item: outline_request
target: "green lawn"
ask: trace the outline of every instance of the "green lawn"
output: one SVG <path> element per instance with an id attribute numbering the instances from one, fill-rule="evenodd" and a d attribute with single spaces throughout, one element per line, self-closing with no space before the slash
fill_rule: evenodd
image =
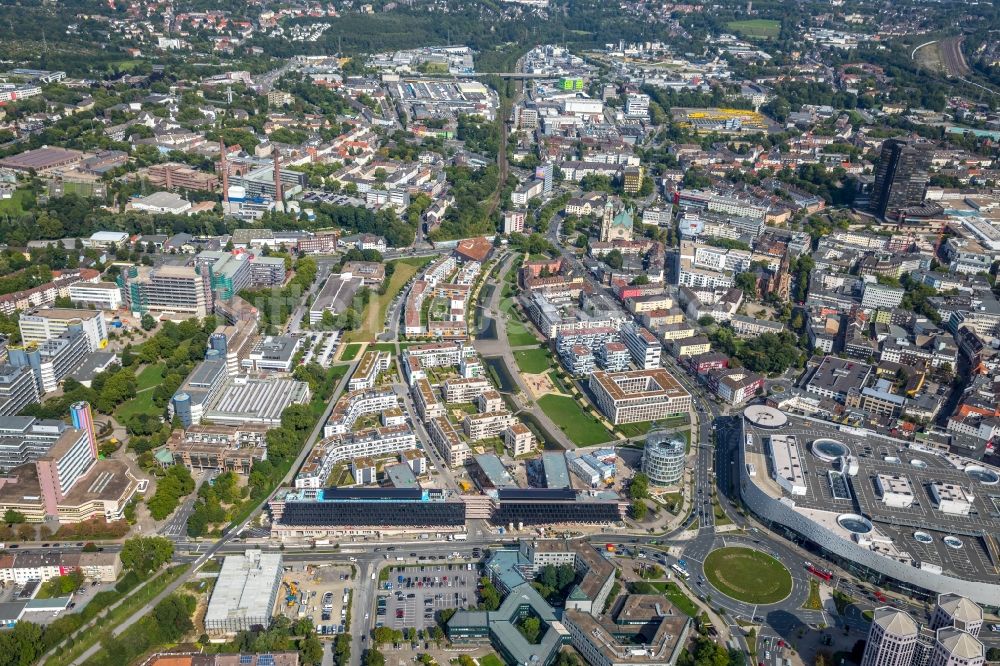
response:
<path id="1" fill-rule="evenodd" d="M 695 604 L 675 582 L 668 582 L 666 588 L 665 595 L 677 608 L 690 617 L 696 617 L 699 613 L 699 609 Z"/>
<path id="2" fill-rule="evenodd" d="M 496 655 L 491 653 L 479 658 L 480 666 L 504 666 L 504 662 Z"/>
<path id="3" fill-rule="evenodd" d="M 158 385 L 163 381 L 163 377 L 164 365 L 158 363 L 144 368 L 137 377 L 137 391 L 142 391 L 153 388 Z"/>
<path id="4" fill-rule="evenodd" d="M 144 391 L 137 394 L 135 398 L 122 404 L 116 411 L 116 418 L 120 421 L 128 418 L 136 414 L 145 413 L 156 415 L 161 414 L 161 410 L 152 403 L 153 391 Z"/>
<path id="5" fill-rule="evenodd" d="M 776 38 L 779 36 L 781 24 L 778 20 L 760 19 L 750 19 L 752 20 L 731 21 L 726 24 L 728 30 L 738 33 L 748 37 L 771 38 Z"/>
<path id="6" fill-rule="evenodd" d="M 547 350 L 540 348 L 524 350 L 514 352 L 515 359 L 519 368 L 522 373 L 535 374 L 543 373 L 550 369 L 551 365 L 551 358 Z"/>
<path id="7" fill-rule="evenodd" d="M 511 317 L 507 322 L 507 333 L 509 345 L 513 347 L 538 344 L 539 340 L 528 328 L 526 325 L 519 321 L 511 313 Z"/>
<path id="8" fill-rule="evenodd" d="M 616 426 L 616 429 L 628 438 L 635 437 L 647 434 L 650 430 L 652 426 L 652 422 L 641 422 L 637 423 L 624 424 Z"/>
<path id="9" fill-rule="evenodd" d="M 341 354 L 341 360 L 348 361 L 354 360 L 356 358 L 362 347 L 361 343 L 353 343 L 346 346 Z"/>
<path id="10" fill-rule="evenodd" d="M 593 416 L 586 412 L 573 398 L 551 394 L 547 394 L 538 399 L 538 404 L 549 418 L 575 443 L 580 446 L 590 446 L 599 444 L 609 441 L 612 437 L 610 432 Z"/>
<path id="11" fill-rule="evenodd" d="M 777 560 L 763 553 L 745 547 L 724 547 L 712 551 L 705 560 L 704 565 L 705 576 L 714 587 L 725 595 L 742 602 L 754 604 L 769 604 L 776 603 L 784 599 L 790 594 L 792 587 L 792 579 L 788 569 Z"/>
<path id="12" fill-rule="evenodd" d="M 803 605 L 803 608 L 811 610 L 822 610 L 822 604 L 819 592 L 819 583 L 815 580 L 810 580 L 809 583 L 810 588 L 808 597 L 806 601 Z"/>
<path id="13" fill-rule="evenodd" d="M 0 214 L 16 216 L 23 214 L 26 209 L 24 205 L 26 201 L 30 200 L 31 194 L 29 190 L 16 190 L 10 199 L 0 199 Z"/>
<path id="14" fill-rule="evenodd" d="M 391 262 L 396 266 L 384 296 L 373 291 L 363 314 L 363 325 L 360 329 L 344 332 L 344 342 L 371 341 L 383 330 L 386 312 L 393 299 L 400 291 L 405 283 L 419 271 L 421 267 L 430 262 L 431 258 L 413 258 L 403 259 Z"/>

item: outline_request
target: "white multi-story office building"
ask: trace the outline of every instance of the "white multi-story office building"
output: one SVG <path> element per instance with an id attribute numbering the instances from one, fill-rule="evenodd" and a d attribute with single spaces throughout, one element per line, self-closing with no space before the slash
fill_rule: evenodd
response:
<path id="1" fill-rule="evenodd" d="M 78 325 L 85 335 L 88 351 L 95 351 L 106 346 L 108 339 L 108 332 L 103 314 L 99 311 L 85 309 L 39 308 L 20 315 L 19 325 L 23 343 L 38 343 L 57 338 L 68 330 L 70 326 Z"/>
<path id="2" fill-rule="evenodd" d="M 863 287 L 862 304 L 864 308 L 874 309 L 878 308 L 887 309 L 898 308 L 905 294 L 905 290 L 901 288 L 880 284 L 876 282 L 866 282 Z"/>
<path id="3" fill-rule="evenodd" d="M 57 389 L 60 381 L 83 364 L 84 359 L 89 352 L 89 341 L 87 335 L 77 326 L 54 338 L 9 349 L 9 361 L 11 365 L 30 367 L 34 373 L 36 381 L 41 393 L 47 393 Z"/>
<path id="4" fill-rule="evenodd" d="M 664 369 L 653 369 L 610 373 L 598 371 L 590 376 L 589 386 L 595 397 L 598 407 L 614 425 L 659 420 L 688 412 L 691 407 L 691 395 Z"/>
<path id="5" fill-rule="evenodd" d="M 626 96 L 625 115 L 630 118 L 648 118 L 649 114 L 649 108 L 650 98 L 648 95 L 640 93 L 633 93 Z"/>
<path id="6" fill-rule="evenodd" d="M 17 414 L 28 405 L 38 402 L 40 397 L 39 387 L 31 368 L 27 366 L 16 367 L 8 364 L 2 364 L 0 368 L 0 416 L 7 416 Z"/>
<path id="7" fill-rule="evenodd" d="M 977 638 L 983 624 L 983 613 L 982 608 L 964 596 L 952 593 L 939 594 L 935 611 L 931 620 L 931 627 L 934 631 L 944 627 L 954 627 L 967 632 Z"/>
<path id="8" fill-rule="evenodd" d="M 202 318 L 214 310 L 211 279 L 206 269 L 202 274 L 195 267 L 166 265 L 156 268 L 141 266 L 133 266 L 123 269 L 117 281 L 122 290 L 124 304 L 134 313 L 141 314 L 149 312 L 170 313 Z"/>
<path id="9" fill-rule="evenodd" d="M 69 296 L 74 305 L 83 306 L 93 306 L 98 309 L 111 310 L 116 310 L 120 308 L 123 302 L 120 288 L 113 282 L 79 282 L 69 287 Z"/>

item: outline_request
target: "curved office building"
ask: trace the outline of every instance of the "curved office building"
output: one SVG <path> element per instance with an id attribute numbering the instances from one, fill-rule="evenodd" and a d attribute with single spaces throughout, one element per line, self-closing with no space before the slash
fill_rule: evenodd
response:
<path id="1" fill-rule="evenodd" d="M 825 557 L 866 582 L 927 599 L 941 593 L 956 593 L 985 606 L 1000 606 L 1000 583 L 995 574 L 1000 558 L 993 535 L 996 531 L 990 497 L 996 494 L 990 485 L 998 471 L 978 461 L 857 429 L 789 416 L 787 424 L 780 428 L 762 426 L 744 418 L 739 450 L 741 496 L 745 505 L 776 532 Z"/>
<path id="2" fill-rule="evenodd" d="M 659 485 L 674 485 L 679 484 L 684 473 L 686 442 L 670 434 L 653 432 L 647 438 L 643 454 L 641 468 L 652 483 Z"/>

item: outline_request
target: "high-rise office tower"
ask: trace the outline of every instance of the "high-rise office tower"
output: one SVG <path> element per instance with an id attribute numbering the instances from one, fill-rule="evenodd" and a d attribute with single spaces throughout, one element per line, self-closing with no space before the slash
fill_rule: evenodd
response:
<path id="1" fill-rule="evenodd" d="M 889 139 L 883 142 L 871 198 L 870 209 L 872 213 L 881 218 L 894 219 L 898 218 L 900 210 L 921 204 L 924 199 L 929 178 L 928 172 L 931 156 L 930 144 L 922 142 L 906 141 L 898 139 Z"/>
<path id="2" fill-rule="evenodd" d="M 937 631 L 937 637 L 935 647 L 930 662 L 930 666 L 982 666 L 985 662 L 985 648 L 979 640 L 967 632 L 951 627 L 945 627 Z"/>
<path id="3" fill-rule="evenodd" d="M 875 610 L 861 666 L 910 666 L 914 656 L 919 631 L 916 623 L 906 612 L 890 607 L 882 607 Z"/>
<path id="4" fill-rule="evenodd" d="M 983 621 L 983 611 L 977 604 L 962 596 L 952 593 L 939 594 L 936 608 L 931 620 L 931 629 L 936 630 L 947 627 L 953 627 L 965 631 L 974 637 L 978 637 Z"/>

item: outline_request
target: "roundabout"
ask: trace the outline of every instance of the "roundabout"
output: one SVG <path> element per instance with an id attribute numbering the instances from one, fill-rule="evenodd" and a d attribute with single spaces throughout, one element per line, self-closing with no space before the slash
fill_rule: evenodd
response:
<path id="1" fill-rule="evenodd" d="M 776 559 L 762 552 L 746 547 L 727 546 L 710 551 L 703 564 L 704 576 L 715 589 L 728 597 L 747 604 L 764 605 L 774 604 L 785 600 L 792 592 L 792 576 L 788 569 Z"/>

